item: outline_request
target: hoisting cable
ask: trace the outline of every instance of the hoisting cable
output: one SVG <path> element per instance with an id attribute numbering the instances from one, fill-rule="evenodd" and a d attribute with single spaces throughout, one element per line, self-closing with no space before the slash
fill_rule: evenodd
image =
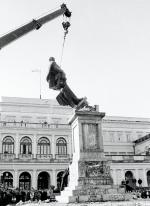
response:
<path id="1" fill-rule="evenodd" d="M 60 63 L 60 68 L 61 66 L 63 56 L 65 43 L 66 39 L 66 35 L 68 34 L 68 29 L 70 26 L 71 25 L 69 21 L 64 22 L 66 21 L 64 21 L 62 24 L 64 31 L 64 36 L 63 41 L 61 54 Z"/>

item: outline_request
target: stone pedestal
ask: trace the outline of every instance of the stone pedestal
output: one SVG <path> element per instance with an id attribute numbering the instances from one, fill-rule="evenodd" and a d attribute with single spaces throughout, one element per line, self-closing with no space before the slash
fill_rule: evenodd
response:
<path id="1" fill-rule="evenodd" d="M 101 127 L 102 119 L 106 114 L 95 111 L 90 112 L 86 111 L 76 111 L 74 116 L 70 121 L 72 128 L 72 138 L 73 156 L 72 163 L 69 167 L 70 177 L 69 185 L 62 191 L 60 196 L 57 196 L 56 200 L 62 203 L 79 202 L 103 201 L 116 200 L 124 200 L 125 196 L 124 194 L 124 190 L 113 186 L 113 182 L 110 173 L 110 169 L 109 162 L 107 162 L 104 156 L 103 145 L 102 131 Z"/>

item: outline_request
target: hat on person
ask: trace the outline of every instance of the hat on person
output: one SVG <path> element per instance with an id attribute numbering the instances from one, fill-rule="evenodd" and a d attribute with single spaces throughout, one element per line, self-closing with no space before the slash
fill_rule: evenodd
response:
<path id="1" fill-rule="evenodd" d="M 50 61 L 55 61 L 55 58 L 54 57 L 50 57 L 49 60 Z"/>

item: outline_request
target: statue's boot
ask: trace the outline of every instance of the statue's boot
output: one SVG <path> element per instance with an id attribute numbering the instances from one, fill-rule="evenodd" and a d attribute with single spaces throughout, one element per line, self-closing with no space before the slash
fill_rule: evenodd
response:
<path id="1" fill-rule="evenodd" d="M 76 108 L 76 110 L 79 110 L 83 108 L 84 107 L 88 106 L 87 98 L 85 97 L 83 98 L 82 98 L 80 102 L 78 104 Z"/>

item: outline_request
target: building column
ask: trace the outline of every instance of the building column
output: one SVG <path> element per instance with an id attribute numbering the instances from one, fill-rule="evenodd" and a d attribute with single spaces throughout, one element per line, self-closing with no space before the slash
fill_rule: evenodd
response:
<path id="1" fill-rule="evenodd" d="M 136 184 L 138 184 L 139 177 L 139 173 L 137 168 L 135 171 L 135 179 L 137 180 Z"/>
<path id="2" fill-rule="evenodd" d="M 142 177 L 143 182 L 142 186 L 147 187 L 147 180 L 146 175 L 146 171 L 147 170 L 143 169 L 143 179 Z"/>
<path id="3" fill-rule="evenodd" d="M 125 181 L 124 169 L 120 169 L 119 171 L 120 171 L 118 175 L 117 173 L 118 183 L 116 184 L 121 185 L 121 183 L 124 179 Z"/>
<path id="4" fill-rule="evenodd" d="M 113 184 L 116 185 L 117 185 L 116 172 L 116 170 L 114 169 L 111 170 L 111 175 L 113 179 Z"/>
<path id="5" fill-rule="evenodd" d="M 52 158 L 56 159 L 55 158 L 55 139 L 54 135 L 52 135 L 51 146 L 51 150 Z"/>
<path id="6" fill-rule="evenodd" d="M 2 139 L 2 134 L 0 134 L 0 153 L 2 153 L 2 143 L 3 137 Z"/>
<path id="7" fill-rule="evenodd" d="M 124 177 L 124 170 L 122 169 L 116 169 L 116 181 L 117 179 L 116 184 L 119 185 L 120 185 L 122 181 L 122 180 L 126 179 Z"/>
<path id="8" fill-rule="evenodd" d="M 32 177 L 32 184 L 31 184 L 34 189 L 37 189 L 37 177 L 36 170 L 33 170 Z"/>
<path id="9" fill-rule="evenodd" d="M 57 186 L 57 183 L 56 170 L 53 170 L 52 173 L 51 181 L 51 185 L 54 185 L 56 189 Z"/>
<path id="10" fill-rule="evenodd" d="M 20 141 L 19 134 L 17 132 L 15 139 L 15 149 L 14 153 L 16 154 L 16 158 L 20 157 L 19 156 L 20 151 L 19 144 L 20 146 Z"/>
<path id="11" fill-rule="evenodd" d="M 124 180 L 125 180 L 125 174 L 124 169 L 121 169 L 121 181 Z"/>
<path id="12" fill-rule="evenodd" d="M 37 143 L 36 134 L 34 134 L 33 139 L 33 151 L 32 149 L 33 153 L 32 151 L 33 155 L 33 158 L 36 158 L 37 150 Z"/>
<path id="13" fill-rule="evenodd" d="M 69 154 L 69 158 L 72 158 L 72 143 L 70 135 L 68 138 L 67 150 L 69 151 L 67 153 Z"/>
<path id="14" fill-rule="evenodd" d="M 18 173 L 17 169 L 16 171 L 15 169 L 14 173 L 13 186 L 15 188 L 19 187 Z"/>

